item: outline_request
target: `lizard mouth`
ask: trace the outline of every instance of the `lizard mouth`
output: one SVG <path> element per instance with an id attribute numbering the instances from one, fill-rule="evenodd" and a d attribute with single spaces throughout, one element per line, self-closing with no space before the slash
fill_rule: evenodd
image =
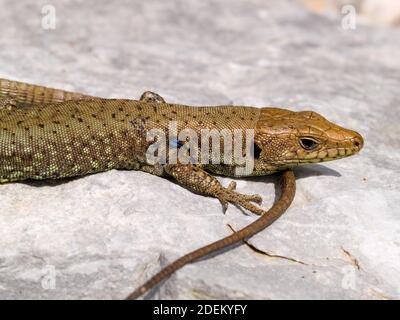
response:
<path id="1" fill-rule="evenodd" d="M 341 141 L 342 146 L 325 147 L 314 151 L 308 152 L 303 151 L 305 150 L 300 149 L 295 153 L 288 154 L 286 159 L 280 162 L 283 163 L 296 163 L 300 164 L 311 163 L 324 162 L 339 159 L 353 155 L 359 152 L 363 147 L 364 142 L 362 136 L 357 133 L 355 133 L 353 137 L 347 140 Z"/>
<path id="2" fill-rule="evenodd" d="M 289 157 L 283 160 L 279 160 L 273 161 L 277 164 L 300 164 L 313 163 L 324 162 L 343 158 L 351 156 L 359 152 L 362 147 L 362 143 L 356 143 L 352 147 L 332 148 L 321 149 L 316 151 L 305 154 L 294 155 L 293 157 Z"/>

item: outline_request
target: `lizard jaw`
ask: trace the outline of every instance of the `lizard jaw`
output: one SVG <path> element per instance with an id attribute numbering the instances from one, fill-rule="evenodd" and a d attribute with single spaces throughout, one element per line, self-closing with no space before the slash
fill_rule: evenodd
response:
<path id="1" fill-rule="evenodd" d="M 305 152 L 304 150 L 298 149 L 297 152 L 288 152 L 285 156 L 283 160 L 278 160 L 274 163 L 279 164 L 299 164 L 314 163 L 330 161 L 339 159 L 354 155 L 358 153 L 363 147 L 364 141 L 361 135 L 354 131 L 352 131 L 352 136 L 344 140 L 340 141 L 331 142 L 331 144 L 320 149 L 310 152 Z"/>

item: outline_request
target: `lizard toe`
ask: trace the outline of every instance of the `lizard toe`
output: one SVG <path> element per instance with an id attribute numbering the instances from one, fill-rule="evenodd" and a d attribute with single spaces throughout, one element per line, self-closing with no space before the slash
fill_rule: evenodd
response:
<path id="1" fill-rule="evenodd" d="M 228 186 L 227 189 L 229 191 L 233 191 L 235 190 L 237 185 L 235 181 L 231 181 Z"/>
<path id="2" fill-rule="evenodd" d="M 226 191 L 224 198 L 224 199 L 228 199 L 226 201 L 244 208 L 254 213 L 259 215 L 262 214 L 262 209 L 261 209 L 257 207 L 253 204 L 251 203 L 253 202 L 257 203 L 259 206 L 262 202 L 262 198 L 261 196 L 256 194 L 254 195 L 248 195 L 225 189 Z"/>

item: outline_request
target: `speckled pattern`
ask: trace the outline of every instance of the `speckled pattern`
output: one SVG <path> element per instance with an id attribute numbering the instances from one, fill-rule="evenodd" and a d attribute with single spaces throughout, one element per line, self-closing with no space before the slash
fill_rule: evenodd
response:
<path id="1" fill-rule="evenodd" d="M 242 131 L 242 140 L 246 137 L 245 129 L 254 130 L 254 143 L 259 149 L 254 167 L 247 175 L 265 175 L 300 164 L 318 162 L 337 159 L 357 153 L 362 147 L 364 141 L 358 133 L 340 127 L 330 122 L 315 112 L 295 112 L 274 108 L 261 108 L 234 106 L 195 107 L 157 102 L 140 101 L 117 99 L 85 98 L 82 94 L 65 92 L 65 91 L 3 80 L 0 80 L 0 99 L 15 99 L 17 105 L 0 109 L 0 156 L 1 160 L 0 173 L 0 182 L 6 182 L 33 179 L 53 179 L 78 176 L 114 169 L 140 169 L 151 166 L 146 159 L 146 152 L 152 142 L 147 140 L 147 134 L 150 130 L 157 129 L 162 130 L 167 136 L 171 121 L 176 123 L 178 132 L 190 128 L 198 137 L 198 163 L 201 159 L 201 130 L 228 130 L 233 133 L 235 129 Z M 238 163 L 224 163 L 223 139 L 221 137 L 220 148 L 221 164 L 203 164 L 203 168 L 221 174 L 235 176 L 235 169 Z M 304 141 L 313 145 L 304 146 Z M 65 102 L 52 102 L 65 99 Z M 243 145 L 242 153 L 247 151 Z M 151 169 L 147 172 L 157 172 Z"/>

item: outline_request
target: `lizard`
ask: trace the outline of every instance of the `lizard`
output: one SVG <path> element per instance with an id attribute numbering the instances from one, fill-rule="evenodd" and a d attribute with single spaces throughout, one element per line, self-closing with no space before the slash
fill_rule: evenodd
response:
<path id="1" fill-rule="evenodd" d="M 225 238 L 186 255 L 166 267 L 126 298 L 134 300 L 184 265 L 213 252 L 249 237 L 267 227 L 289 207 L 295 195 L 295 177 L 291 168 L 300 165 L 335 160 L 355 154 L 361 150 L 364 142 L 360 133 L 336 125 L 314 111 L 302 111 L 298 112 L 272 107 L 222 106 L 192 106 L 166 103 L 162 97 L 149 91 L 142 94 L 140 100 L 118 99 L 107 99 L 4 79 L 0 79 L 0 183 L 14 182 L 29 179 L 57 179 L 85 175 L 112 169 L 126 169 L 141 170 L 162 177 L 170 178 L 182 186 L 196 193 L 217 198 L 226 210 L 228 202 L 262 216 L 257 221 Z M 170 122 L 175 122 L 178 130 L 191 129 L 201 137 L 201 129 L 253 131 L 250 151 L 242 149 L 240 153 L 250 152 L 254 163 L 250 171 L 236 170 L 243 167 L 243 163 L 234 162 L 222 163 L 149 163 L 146 152 L 153 141 L 147 141 L 146 134 L 155 129 L 170 133 Z M 214 175 L 238 177 L 267 175 L 282 171 L 282 196 L 268 212 L 260 207 L 262 200 L 260 195 L 247 195 L 235 191 L 236 184 L 232 182 L 224 188 Z M 186 142 L 175 138 L 167 143 L 177 152 L 184 149 Z"/>

